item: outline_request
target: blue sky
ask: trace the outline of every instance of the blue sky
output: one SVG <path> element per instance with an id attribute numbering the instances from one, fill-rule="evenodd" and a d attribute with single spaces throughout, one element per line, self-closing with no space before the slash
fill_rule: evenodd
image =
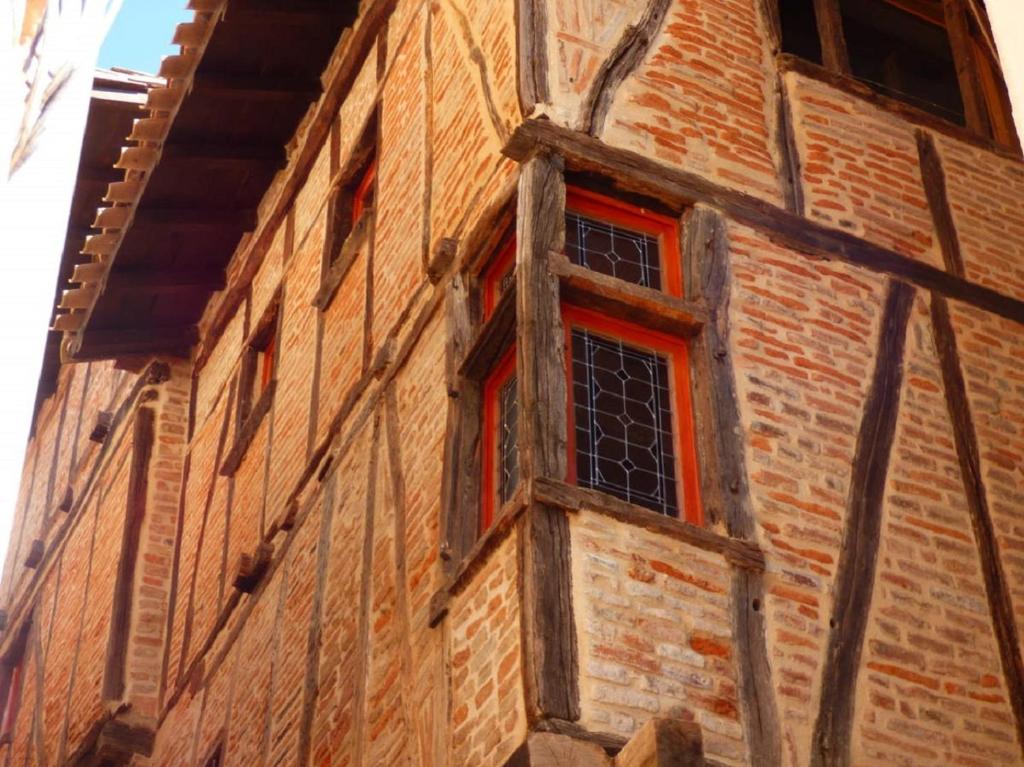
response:
<path id="1" fill-rule="evenodd" d="M 185 9 L 186 0 L 125 0 L 99 53 L 98 66 L 106 68 L 117 66 L 155 74 L 163 56 L 178 52 L 178 47 L 170 45 L 175 26 L 181 22 L 191 20 L 193 13 Z"/>

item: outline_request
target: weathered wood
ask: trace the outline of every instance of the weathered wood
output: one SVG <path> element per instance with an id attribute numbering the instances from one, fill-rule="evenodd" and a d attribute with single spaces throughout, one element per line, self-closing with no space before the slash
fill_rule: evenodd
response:
<path id="1" fill-rule="evenodd" d="M 850 63 L 842 26 L 842 21 L 839 0 L 813 0 L 815 16 L 821 45 L 822 57 L 824 66 L 830 70 L 843 74 L 850 74 Z"/>
<path id="2" fill-rule="evenodd" d="M 677 518 L 665 516 L 598 491 L 569 484 L 561 481 L 538 477 L 534 484 L 536 502 L 549 507 L 572 513 L 584 510 L 610 517 L 637 527 L 649 530 L 700 549 L 722 555 L 732 566 L 757 572 L 764 571 L 765 557 L 756 543 L 720 534 L 706 527 L 696 525 Z"/>
<path id="3" fill-rule="evenodd" d="M 804 216 L 805 204 L 802 181 L 799 149 L 797 145 L 791 103 L 783 75 L 779 74 L 776 79 L 775 94 L 775 107 L 777 116 L 776 127 L 776 141 L 779 148 L 781 183 L 784 195 L 786 210 L 798 216 Z"/>
<path id="4" fill-rule="evenodd" d="M 643 61 L 663 25 L 671 0 L 648 0 L 646 8 L 635 24 L 627 25 L 615 47 L 601 65 L 582 104 L 579 119 L 579 129 L 593 136 L 600 136 L 619 87 L 636 69 Z"/>
<path id="5" fill-rule="evenodd" d="M 516 290 L 514 286 L 506 291 L 499 300 L 492 314 L 479 329 L 458 370 L 460 375 L 475 381 L 482 381 L 499 361 L 505 352 L 510 349 L 516 338 L 517 323 L 516 318 Z"/>
<path id="6" fill-rule="evenodd" d="M 782 38 L 782 30 L 781 21 L 779 13 L 778 0 L 758 0 L 757 5 L 758 10 L 763 22 L 767 39 L 773 55 L 781 52 Z"/>
<path id="7" fill-rule="evenodd" d="M 130 711 L 110 719 L 103 725 L 96 740 L 95 753 L 97 765 L 116 764 L 126 764 L 135 756 L 147 757 L 151 755 L 155 746 L 156 732 L 151 721 L 133 720 Z"/>
<path id="8" fill-rule="evenodd" d="M 252 166 L 273 169 L 283 167 L 286 159 L 284 147 L 259 144 L 215 144 L 194 142 L 196 143 L 169 143 L 164 145 L 160 157 L 160 163 L 189 164 L 201 164 L 205 167 L 213 167 Z"/>
<path id="9" fill-rule="evenodd" d="M 155 413 L 150 407 L 139 407 L 135 417 L 131 462 L 120 553 L 115 584 L 102 693 L 104 700 L 119 701 L 124 695 L 128 646 L 133 609 L 136 565 L 138 560 L 142 528 L 146 517 L 149 469 L 155 441 Z"/>
<path id="10" fill-rule="evenodd" d="M 545 732 L 533 732 L 528 735 L 527 739 L 512 755 L 505 763 L 505 767 L 611 767 L 612 761 L 598 745 L 574 738 L 568 735 Z"/>
<path id="11" fill-rule="evenodd" d="M 447 614 L 449 601 L 460 592 L 488 560 L 490 555 L 507 536 L 521 515 L 530 508 L 525 502 L 525 493 L 520 485 L 509 501 L 502 505 L 489 528 L 473 541 L 461 557 L 452 560 L 453 570 L 442 587 L 432 596 L 428 619 L 430 628 L 436 627 Z"/>
<path id="12" fill-rule="evenodd" d="M 198 341 L 198 331 L 195 325 L 150 328 L 129 328 L 114 330 L 90 329 L 87 338 L 80 338 L 82 344 L 76 349 L 69 348 L 67 344 L 62 345 L 61 355 L 64 362 L 78 362 L 108 359 L 126 354 L 157 354 L 187 358 L 190 348 Z"/>
<path id="13" fill-rule="evenodd" d="M 564 340 L 558 280 L 551 272 L 549 258 L 550 252 L 562 252 L 565 240 L 565 188 L 562 159 L 542 154 L 523 163 L 520 177 L 516 245 L 516 354 L 517 360 L 520 469 L 522 480 L 527 483 L 536 476 L 563 478 L 567 471 L 567 429 L 566 416 L 568 398 L 564 357 Z"/>
<path id="14" fill-rule="evenodd" d="M 695 722 L 688 722 L 677 719 L 652 718 L 632 737 L 615 759 L 614 767 L 703 767 L 705 763 L 703 753 L 703 745 L 701 727 Z M 763 763 L 757 754 L 758 764 Z"/>
<path id="15" fill-rule="evenodd" d="M 936 233 L 947 270 L 958 277 L 965 278 L 965 268 L 960 248 L 958 235 L 947 194 L 944 169 L 933 138 L 929 133 L 918 129 L 915 133 L 917 144 L 922 182 L 925 191 Z"/>
<path id="16" fill-rule="evenodd" d="M 223 270 L 202 269 L 184 270 L 160 270 L 124 269 L 112 268 L 106 277 L 105 290 L 110 291 L 161 293 L 180 291 L 215 291 L 223 289 L 227 283 Z"/>
<path id="17" fill-rule="evenodd" d="M 562 509 L 534 503 L 520 525 L 520 535 L 522 579 L 522 607 L 523 657 L 527 716 L 530 722 L 552 717 L 574 721 L 580 718 L 579 665 L 577 639 L 572 597 L 571 562 L 571 544 L 568 515 Z"/>
<path id="18" fill-rule="evenodd" d="M 469 290 L 464 274 L 455 274 L 447 285 L 446 324 L 448 343 L 446 347 L 446 380 L 448 400 L 442 470 L 441 506 L 443 538 L 441 552 L 445 570 L 449 572 L 458 564 L 469 550 L 476 535 L 477 505 L 473 502 L 479 495 L 478 449 L 480 425 L 480 387 L 478 381 L 468 380 L 458 372 L 472 341 L 473 326 Z"/>
<path id="19" fill-rule="evenodd" d="M 538 105 L 550 102 L 551 98 L 549 79 L 548 47 L 548 0 L 515 0 L 517 30 L 519 87 L 518 92 L 521 111 L 524 116 L 532 115 Z"/>
<path id="20" fill-rule="evenodd" d="M 329 232 L 324 251 L 324 270 L 320 287 L 312 303 L 321 311 L 327 311 L 339 287 L 368 240 L 369 234 L 372 229 L 373 209 L 367 208 L 356 224 L 345 236 L 343 243 L 336 246 L 340 249 L 336 258 L 331 262 L 327 255 L 335 245 L 332 240 L 342 234 L 333 230 Z M 340 204 L 335 200 L 332 205 Z"/>
<path id="21" fill-rule="evenodd" d="M 933 295 L 931 306 L 932 328 L 941 366 L 948 411 L 953 430 L 968 509 L 976 545 L 994 632 L 1015 724 L 1019 746 L 1024 750 L 1024 660 L 1021 653 L 1021 639 L 1014 612 L 1009 579 L 1004 568 L 984 481 L 974 420 L 949 308 L 945 298 Z"/>
<path id="22" fill-rule="evenodd" d="M 710 524 L 724 523 L 729 535 L 753 545 L 756 526 L 750 500 L 741 417 L 729 341 L 730 268 L 726 221 L 715 211 L 698 204 L 687 219 L 684 230 L 683 257 L 690 292 L 711 307 L 712 319 L 691 346 L 691 385 L 693 390 L 695 437 L 701 460 L 701 488 L 705 517 Z M 741 719 L 749 747 L 765 767 L 781 764 L 781 737 L 767 650 L 764 616 L 760 609 L 763 599 L 763 556 L 758 548 L 760 569 L 737 568 L 732 577 L 732 603 Z"/>
<path id="23" fill-rule="evenodd" d="M 537 723 L 533 729 L 537 732 L 545 732 L 568 736 L 576 740 L 584 741 L 595 744 L 601 748 L 607 755 L 616 755 L 626 744 L 628 739 L 622 736 L 603 732 L 597 732 L 589 730 L 577 723 L 557 718 L 548 718 Z"/>
<path id="24" fill-rule="evenodd" d="M 698 334 L 707 320 L 708 314 L 703 305 L 672 296 L 663 292 L 624 281 L 572 263 L 561 254 L 552 253 L 548 256 L 552 272 L 559 278 L 562 298 L 577 306 L 595 310 L 605 315 L 642 325 L 647 328 L 680 337 L 692 337 Z"/>
<path id="25" fill-rule="evenodd" d="M 315 100 L 323 90 L 319 80 L 298 77 L 278 78 L 260 76 L 213 74 L 200 69 L 193 78 L 191 92 L 219 100 L 243 99 L 246 101 L 259 100 L 266 102 L 300 100 L 305 103 Z"/>
<path id="26" fill-rule="evenodd" d="M 232 587 L 243 593 L 251 594 L 265 574 L 274 554 L 274 545 L 268 542 L 260 542 L 252 552 L 244 552 L 240 554 L 232 581 Z"/>
<path id="27" fill-rule="evenodd" d="M 978 134 L 987 138 L 993 134 L 984 95 L 974 60 L 966 5 L 963 0 L 944 0 L 943 5 L 946 29 L 957 75 L 967 128 Z"/>
<path id="28" fill-rule="evenodd" d="M 245 454 L 264 418 L 269 411 L 273 401 L 277 383 L 276 379 L 272 379 L 268 384 L 237 430 L 234 443 L 220 466 L 219 472 L 221 476 L 232 477 L 238 469 Z"/>
<path id="29" fill-rule="evenodd" d="M 779 244 L 814 257 L 838 260 L 890 276 L 968 303 L 1005 318 L 1024 324 L 1024 301 L 1012 298 L 856 236 L 795 215 L 755 197 L 726 188 L 692 173 L 669 168 L 652 159 L 630 151 L 611 147 L 594 138 L 556 125 L 546 120 L 527 120 L 518 128 L 504 151 L 510 158 L 522 160 L 541 150 L 554 152 L 562 156 L 573 169 L 600 173 L 616 186 L 654 197 L 680 209 L 699 202 L 717 208 L 732 219 L 757 229 Z"/>
<path id="30" fill-rule="evenodd" d="M 437 284 L 453 263 L 458 253 L 459 245 L 459 239 L 451 237 L 443 237 L 438 243 L 426 266 L 427 277 L 433 284 Z"/>
<path id="31" fill-rule="evenodd" d="M 817 767 L 849 764 L 857 677 L 875 580 L 887 476 L 898 417 L 908 325 L 915 296 L 915 290 L 904 283 L 892 282 L 889 287 L 880 327 L 879 348 L 870 389 L 865 403 L 852 467 L 847 511 L 844 522 L 843 542 L 836 570 L 830 630 L 823 666 L 819 709 L 813 735 L 811 764 Z"/>

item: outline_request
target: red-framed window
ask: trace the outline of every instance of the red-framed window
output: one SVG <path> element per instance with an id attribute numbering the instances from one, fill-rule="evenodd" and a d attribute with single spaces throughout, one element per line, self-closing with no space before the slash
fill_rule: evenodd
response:
<path id="1" fill-rule="evenodd" d="M 22 680 L 22 662 L 4 667 L 2 674 L 2 685 L 0 685 L 0 700 L 3 706 L 2 717 L 0 717 L 0 743 L 6 743 L 11 742 L 20 704 Z"/>
<path id="2" fill-rule="evenodd" d="M 687 341 L 566 303 L 561 307 L 565 333 L 566 375 L 570 396 L 567 409 L 569 482 L 604 492 L 660 513 L 700 525 L 703 520 L 693 422 Z M 567 191 L 566 256 L 574 263 L 623 280 L 677 296 L 684 295 L 677 220 L 588 191 L 571 188 Z M 517 421 L 515 350 L 506 353 L 483 384 L 482 494 L 480 532 L 487 530 L 501 504 L 510 499 L 518 480 Z M 515 243 L 507 242 L 482 274 L 484 317 L 491 316 L 514 273 Z"/>
<path id="3" fill-rule="evenodd" d="M 687 343 L 683 340 L 570 305 L 563 305 L 562 313 L 566 336 L 566 371 L 571 394 L 568 411 L 569 473 L 567 481 L 604 492 L 663 514 L 702 524 L 698 469 L 694 437 Z"/>
<path id="4" fill-rule="evenodd" d="M 613 277 L 679 297 L 683 291 L 678 223 L 673 218 L 587 190 L 569 187 L 566 199 L 566 256 L 574 263 Z"/>
<path id="5" fill-rule="evenodd" d="M 498 508 L 512 497 L 519 480 L 518 439 L 518 402 L 515 351 L 513 346 L 504 355 L 484 383 L 483 390 L 483 419 L 481 505 L 479 530 L 482 534 L 491 526 Z"/>

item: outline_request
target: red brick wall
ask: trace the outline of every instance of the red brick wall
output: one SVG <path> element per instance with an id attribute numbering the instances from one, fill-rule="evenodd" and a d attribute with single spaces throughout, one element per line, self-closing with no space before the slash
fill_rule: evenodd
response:
<path id="1" fill-rule="evenodd" d="M 869 240 L 940 268 L 942 262 L 921 178 L 913 125 L 847 94 L 791 72 L 785 76 L 785 82 L 792 108 L 799 156 L 800 174 L 807 216 L 836 228 L 853 232 Z"/>
<path id="2" fill-rule="evenodd" d="M 731 572 L 724 559 L 651 532 L 586 511 L 572 518 L 573 576 L 573 602 L 579 636 L 582 710 L 581 723 L 590 729 L 631 737 L 650 717 L 679 718 L 702 725 L 705 754 L 725 764 L 746 763 L 748 754 L 741 728 L 731 621 Z"/>

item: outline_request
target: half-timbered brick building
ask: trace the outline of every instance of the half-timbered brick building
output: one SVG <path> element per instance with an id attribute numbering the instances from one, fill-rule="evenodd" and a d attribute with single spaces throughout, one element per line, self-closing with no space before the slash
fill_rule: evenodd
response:
<path id="1" fill-rule="evenodd" d="M 1024 172 L 989 25 L 978 0 L 362 0 L 190 0 L 196 18 L 182 25 L 143 106 L 106 110 L 109 129 L 88 137 L 70 240 L 3 584 L 0 756 L 4 765 L 617 765 L 1010 765 L 1024 761 Z"/>

